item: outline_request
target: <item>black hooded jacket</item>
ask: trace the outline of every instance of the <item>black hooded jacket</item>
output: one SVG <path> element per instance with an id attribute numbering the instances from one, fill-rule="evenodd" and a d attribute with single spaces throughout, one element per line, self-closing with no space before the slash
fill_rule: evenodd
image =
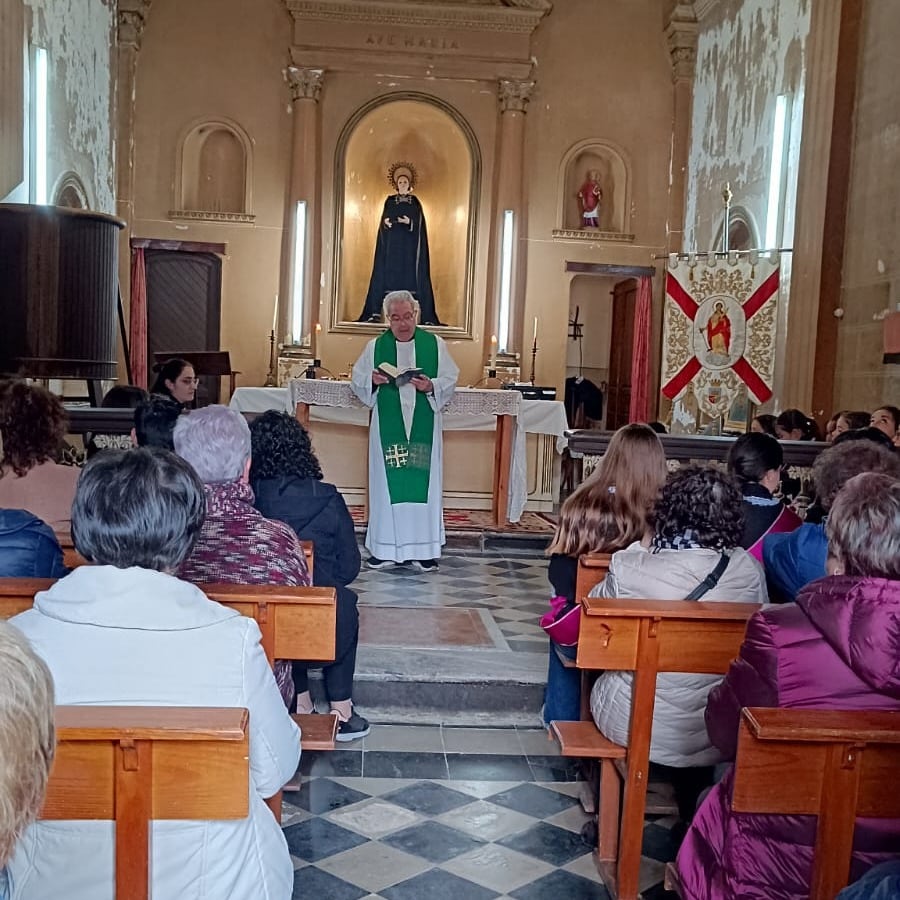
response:
<path id="1" fill-rule="evenodd" d="M 343 497 L 332 484 L 313 479 L 289 476 L 253 481 L 252 486 L 255 496 L 255 506 L 264 516 L 284 522 L 292 528 L 301 540 L 311 540 L 314 544 L 313 582 L 315 586 L 332 587 L 356 600 L 356 594 L 347 587 L 360 573 L 361 558 L 353 522 Z"/>

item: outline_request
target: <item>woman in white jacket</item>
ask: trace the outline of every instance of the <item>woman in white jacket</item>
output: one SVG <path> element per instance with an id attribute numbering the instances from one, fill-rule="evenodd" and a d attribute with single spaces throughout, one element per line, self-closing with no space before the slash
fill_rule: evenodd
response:
<path id="1" fill-rule="evenodd" d="M 171 575 L 190 552 L 204 519 L 205 505 L 202 484 L 187 463 L 166 450 L 145 448 L 101 453 L 87 464 L 78 483 L 72 514 L 74 547 L 94 565 L 81 567 L 35 598 L 34 608 L 12 619 L 52 670 L 58 704 L 246 707 L 250 715 L 250 814 L 245 820 L 213 822 L 170 821 L 153 823 L 151 847 L 152 893 L 155 900 L 289 900 L 293 887 L 293 868 L 280 826 L 264 802 L 295 773 L 300 755 L 300 733 L 287 713 L 260 644 L 260 633 L 256 622 L 210 600 L 198 588 Z M 28 829 L 10 866 L 13 900 L 114 900 L 112 822 L 39 822 Z"/>
<path id="2" fill-rule="evenodd" d="M 702 595 L 703 601 L 767 602 L 765 576 L 759 563 L 739 545 L 742 534 L 742 494 L 734 478 L 712 467 L 684 467 L 669 477 L 655 506 L 653 535 L 613 555 L 608 577 L 591 592 L 592 596 L 661 600 L 685 600 L 714 570 L 725 553 L 728 563 L 715 585 Z M 673 673 L 658 675 L 649 759 L 655 763 L 680 768 L 710 766 L 721 760 L 707 736 L 704 715 L 708 693 L 722 678 L 710 675 Z M 591 696 L 591 709 L 596 724 L 607 738 L 627 745 L 633 676 L 631 672 L 612 671 L 604 673 L 595 683 Z"/>

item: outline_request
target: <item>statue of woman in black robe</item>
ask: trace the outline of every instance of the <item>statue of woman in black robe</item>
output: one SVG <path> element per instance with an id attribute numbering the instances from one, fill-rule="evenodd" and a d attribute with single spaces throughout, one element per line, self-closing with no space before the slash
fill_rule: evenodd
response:
<path id="1" fill-rule="evenodd" d="M 430 273 L 429 249 L 425 217 L 419 200 L 411 192 L 415 182 L 415 171 L 411 165 L 399 162 L 390 168 L 389 179 L 397 192 L 386 198 L 376 241 L 373 268 L 364 308 L 357 322 L 381 322 L 383 298 L 393 290 L 409 290 L 419 303 L 421 310 L 420 325 L 441 325 L 436 312 Z"/>

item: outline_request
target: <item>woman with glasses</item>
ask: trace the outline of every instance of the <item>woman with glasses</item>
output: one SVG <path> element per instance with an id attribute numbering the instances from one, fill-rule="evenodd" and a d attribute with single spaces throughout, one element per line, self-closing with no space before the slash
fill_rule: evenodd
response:
<path id="1" fill-rule="evenodd" d="M 199 381 L 190 362 L 180 358 L 173 358 L 153 368 L 157 373 L 157 377 L 151 389 L 151 393 L 166 396 L 185 407 L 193 406 L 196 390 Z"/>

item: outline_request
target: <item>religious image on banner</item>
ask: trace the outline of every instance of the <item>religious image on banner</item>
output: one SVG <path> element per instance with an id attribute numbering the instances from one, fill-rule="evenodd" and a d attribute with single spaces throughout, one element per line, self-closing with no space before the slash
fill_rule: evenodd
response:
<path id="1" fill-rule="evenodd" d="M 666 278 L 662 373 L 662 394 L 674 402 L 673 413 L 678 410 L 685 420 L 682 424 L 685 431 L 691 431 L 692 406 L 710 418 L 733 418 L 729 415 L 736 403 L 749 397 L 754 404 L 762 404 L 771 397 L 774 374 L 777 299 L 779 287 L 778 258 L 761 258 L 754 253 L 749 256 L 731 256 L 725 259 L 704 256 L 670 260 Z"/>

